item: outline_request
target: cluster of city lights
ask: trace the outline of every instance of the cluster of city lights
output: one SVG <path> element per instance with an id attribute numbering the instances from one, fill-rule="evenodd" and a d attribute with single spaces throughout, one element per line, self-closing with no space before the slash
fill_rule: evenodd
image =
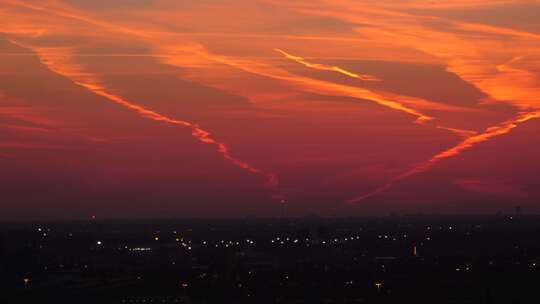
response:
<path id="1" fill-rule="evenodd" d="M 182 237 L 177 230 L 172 230 L 174 241 L 187 251 L 191 251 L 195 248 L 239 248 L 247 246 L 263 245 L 267 244 L 274 247 L 278 247 L 303 246 L 307 247 L 314 246 L 326 246 L 339 245 L 360 240 L 360 235 L 351 235 L 344 237 L 320 238 L 302 238 L 286 236 L 277 236 L 270 239 L 269 241 L 261 240 L 256 241 L 250 238 L 231 240 L 222 239 L 220 240 L 204 240 L 195 243 Z M 455 227 L 451 225 L 445 226 L 437 226 L 433 227 L 428 225 L 424 228 L 428 234 L 419 239 L 418 247 L 419 246 L 425 246 L 424 242 L 432 241 L 433 230 L 446 231 L 451 233 L 456 231 Z M 373 236 L 382 241 L 390 241 L 407 240 L 411 239 L 407 233 L 391 233 L 387 234 L 380 234 Z M 154 246 L 147 244 L 151 246 L 124 246 L 117 248 L 120 250 L 125 249 L 134 252 L 140 252 L 151 251 Z M 161 231 L 155 231 L 152 236 L 152 241 L 163 243 L 168 243 L 167 238 L 163 236 Z M 51 229 L 38 226 L 37 230 L 44 238 L 49 236 Z M 95 243 L 97 247 L 105 248 L 104 242 L 98 239 Z M 457 267 L 455 271 L 467 271 L 466 267 Z M 482 225 L 474 225 L 472 229 L 481 229 Z M 537 268 L 536 264 L 529 264 L 529 268 Z M 465 235 L 470 236 L 471 231 L 464 231 Z M 67 236 L 73 239 L 73 233 L 69 232 Z M 192 231 L 191 228 L 186 231 Z M 363 229 L 358 230 L 363 232 Z"/>
<path id="2" fill-rule="evenodd" d="M 152 249 L 148 247 L 137 247 L 133 248 L 130 248 L 129 251 L 151 251 Z"/>

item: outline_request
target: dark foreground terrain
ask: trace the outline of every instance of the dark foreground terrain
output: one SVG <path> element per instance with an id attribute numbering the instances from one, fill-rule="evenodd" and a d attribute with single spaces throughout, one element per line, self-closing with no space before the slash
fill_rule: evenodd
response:
<path id="1" fill-rule="evenodd" d="M 540 217 L 494 216 L 490 217 L 406 217 L 323 219 L 319 218 L 285 219 L 124 221 L 107 221 L 93 220 L 74 222 L 0 223 L 0 303 L 475 303 L 540 303 Z"/>

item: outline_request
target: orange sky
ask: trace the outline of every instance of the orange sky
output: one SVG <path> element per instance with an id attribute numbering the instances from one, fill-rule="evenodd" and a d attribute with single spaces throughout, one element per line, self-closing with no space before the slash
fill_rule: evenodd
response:
<path id="1" fill-rule="evenodd" d="M 115 1 L 65 0 L 0 0 L 0 151 L 3 218 L 84 218 L 95 213 L 104 217 L 191 216 L 273 216 L 281 214 L 284 201 L 290 215 L 317 215 L 411 213 L 494 213 L 520 204 L 527 210 L 540 212 L 538 183 L 540 127 L 540 1 L 405 1 L 343 0 L 295 1 L 273 0 L 195 1 L 129 0 Z"/>

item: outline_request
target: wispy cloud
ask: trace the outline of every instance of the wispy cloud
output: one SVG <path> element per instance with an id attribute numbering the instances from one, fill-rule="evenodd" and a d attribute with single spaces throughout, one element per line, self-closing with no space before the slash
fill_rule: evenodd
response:
<path id="1" fill-rule="evenodd" d="M 82 66 L 76 63 L 72 48 L 46 48 L 24 45 L 14 41 L 12 42 L 22 47 L 30 49 L 37 55 L 42 63 L 51 71 L 69 79 L 74 83 L 97 95 L 122 106 L 137 113 L 142 117 L 152 120 L 185 127 L 191 129 L 191 134 L 202 143 L 214 146 L 219 153 L 232 164 L 245 170 L 252 173 L 264 176 L 266 180 L 266 184 L 271 187 L 276 187 L 278 184 L 278 178 L 273 174 L 267 173 L 231 155 L 230 151 L 226 144 L 213 138 L 209 132 L 193 122 L 171 118 L 142 106 L 110 91 L 100 80 L 98 76 L 84 70 Z"/>

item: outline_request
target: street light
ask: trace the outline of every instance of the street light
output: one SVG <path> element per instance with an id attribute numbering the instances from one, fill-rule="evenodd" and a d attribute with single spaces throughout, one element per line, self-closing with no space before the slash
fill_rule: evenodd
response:
<path id="1" fill-rule="evenodd" d="M 26 277 L 27 278 L 23 278 L 24 286 L 26 289 L 30 281 L 30 279 Z"/>
<path id="2" fill-rule="evenodd" d="M 382 286 L 382 282 L 375 282 L 375 285 L 377 289 L 377 293 L 378 291 L 379 293 Z"/>

